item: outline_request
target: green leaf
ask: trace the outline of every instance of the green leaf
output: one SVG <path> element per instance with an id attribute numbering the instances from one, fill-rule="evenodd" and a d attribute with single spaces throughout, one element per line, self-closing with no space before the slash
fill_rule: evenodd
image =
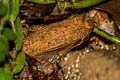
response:
<path id="1" fill-rule="evenodd" d="M 22 50 L 18 55 L 16 59 L 16 64 L 13 68 L 13 73 L 16 74 L 20 72 L 23 68 L 25 64 L 25 54 Z"/>
<path id="2" fill-rule="evenodd" d="M 5 62 L 5 65 L 1 67 L 0 68 L 0 80 L 13 80 L 13 78 L 10 72 L 10 68 L 9 64 Z"/>
<path id="3" fill-rule="evenodd" d="M 17 34 L 16 46 L 16 50 L 19 51 L 20 50 L 22 46 L 23 36 L 22 27 L 20 22 L 20 18 L 18 17 L 16 20 L 15 24 L 16 28 Z"/>
<path id="4" fill-rule="evenodd" d="M 12 30 L 8 28 L 4 28 L 3 31 L 2 35 L 3 34 L 8 40 L 14 40 L 18 37 L 17 36 Z"/>
<path id="5" fill-rule="evenodd" d="M 96 27 L 94 27 L 93 32 L 97 34 L 102 37 L 106 38 L 106 39 L 115 43 L 120 43 L 120 38 L 116 36 L 106 33 Z"/>
<path id="6" fill-rule="evenodd" d="M 10 16 L 9 20 L 12 26 L 14 32 L 16 32 L 15 26 L 14 22 L 19 12 L 19 0 L 11 0 L 10 3 L 11 8 L 10 6 L 10 12 L 9 16 Z"/>
<path id="7" fill-rule="evenodd" d="M 0 16 L 1 16 L 5 19 L 3 20 L 8 20 L 9 16 L 8 17 L 9 9 L 9 0 L 3 0 L 1 1 L 0 2 Z"/>
<path id="8" fill-rule="evenodd" d="M 7 55 L 8 55 L 8 48 L 9 48 L 7 40 L 4 36 L 1 35 L 0 38 L 0 53 Z"/>
<path id="9" fill-rule="evenodd" d="M 5 22 L 2 18 L 0 21 L 0 35 L 2 31 L 5 23 L 6 21 Z"/>
<path id="10" fill-rule="evenodd" d="M 10 0 L 10 21 L 15 21 L 16 18 L 19 12 L 19 0 Z"/>
<path id="11" fill-rule="evenodd" d="M 27 0 L 27 1 L 36 3 L 43 4 L 47 4 L 56 3 L 56 0 Z"/>
<path id="12" fill-rule="evenodd" d="M 73 10 L 75 7 L 76 9 L 79 8 L 84 8 L 88 7 L 93 6 L 102 2 L 107 1 L 105 0 L 83 0 L 79 1 L 73 2 L 73 7 L 72 5 Z"/>
<path id="13" fill-rule="evenodd" d="M 0 51 L 0 62 L 3 62 L 5 59 L 5 54 Z"/>
<path id="14" fill-rule="evenodd" d="M 2 15 L 2 17 L 6 14 L 8 9 L 7 5 L 1 2 L 0 3 L 0 18 Z"/>
<path id="15" fill-rule="evenodd" d="M 13 80 L 13 77 L 9 74 L 5 73 L 0 67 L 0 80 Z"/>
<path id="16" fill-rule="evenodd" d="M 7 63 L 9 62 L 5 62 L 4 67 L 5 74 L 6 73 L 11 74 L 11 69 L 9 64 Z"/>

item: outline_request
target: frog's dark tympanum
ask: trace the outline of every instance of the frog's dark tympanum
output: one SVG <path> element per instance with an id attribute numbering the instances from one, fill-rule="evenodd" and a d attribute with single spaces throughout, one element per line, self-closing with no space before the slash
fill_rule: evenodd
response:
<path id="1" fill-rule="evenodd" d="M 82 14 L 71 19 L 66 19 L 62 21 L 57 22 L 46 25 L 38 31 L 24 39 L 23 46 L 22 50 L 29 56 L 33 58 L 36 62 L 37 68 L 38 68 L 38 72 L 42 74 L 43 73 L 50 75 L 51 73 L 55 73 L 57 71 L 58 67 L 56 66 L 59 61 L 59 58 L 63 56 L 61 55 L 64 55 L 73 48 L 77 46 L 82 44 L 88 40 L 90 35 L 92 32 L 94 25 L 100 26 L 100 28 L 102 29 L 101 27 L 105 27 L 106 26 L 104 25 L 109 23 L 110 27 L 114 28 L 115 27 L 113 22 L 110 19 L 109 21 L 109 16 L 106 14 L 104 17 L 103 14 L 101 11 L 93 9 L 94 10 L 89 11 L 88 13 Z M 114 29 L 111 33 L 111 30 L 110 33 L 114 34 Z M 105 20 L 108 20 L 108 22 L 106 24 L 105 22 Z M 40 26 L 38 25 L 33 25 L 36 26 Z M 107 30 L 108 32 L 109 34 L 109 30 Z M 32 65 L 31 61 L 30 64 Z M 106 29 L 108 29 L 107 27 Z"/>

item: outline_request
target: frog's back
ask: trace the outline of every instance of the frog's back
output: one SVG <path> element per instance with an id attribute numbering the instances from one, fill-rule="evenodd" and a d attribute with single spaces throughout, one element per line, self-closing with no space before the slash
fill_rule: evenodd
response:
<path id="1" fill-rule="evenodd" d="M 75 17 L 73 19 L 69 19 L 54 23 L 53 23 L 42 28 L 38 31 L 31 35 L 26 38 L 23 43 L 23 49 L 25 52 L 26 53 L 30 56 L 35 56 L 37 55 L 53 49 L 61 47 L 72 44 L 76 41 L 80 40 L 81 41 L 82 41 L 89 36 L 92 31 L 92 26 L 93 28 L 92 24 L 87 21 L 85 21 L 83 16 L 79 16 Z"/>

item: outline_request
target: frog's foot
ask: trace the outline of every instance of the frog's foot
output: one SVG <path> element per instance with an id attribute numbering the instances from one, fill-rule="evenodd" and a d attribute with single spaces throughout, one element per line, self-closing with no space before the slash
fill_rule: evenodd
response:
<path id="1" fill-rule="evenodd" d="M 88 46 L 96 50 L 97 49 L 104 49 L 105 47 L 105 42 L 98 37 L 96 36 L 92 36 L 90 39 L 90 44 Z"/>
<path id="2" fill-rule="evenodd" d="M 29 26 L 26 22 L 26 20 L 21 20 L 22 28 L 23 34 L 23 38 L 25 38 L 28 34 Z"/>
<path id="3" fill-rule="evenodd" d="M 29 25 L 27 24 L 23 24 L 21 25 L 25 27 L 21 28 L 23 29 L 23 38 L 24 38 L 28 35 Z"/>

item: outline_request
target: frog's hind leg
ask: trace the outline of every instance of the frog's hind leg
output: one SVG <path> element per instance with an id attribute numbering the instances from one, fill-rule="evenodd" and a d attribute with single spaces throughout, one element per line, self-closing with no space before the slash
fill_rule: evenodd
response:
<path id="1" fill-rule="evenodd" d="M 87 41 L 87 39 L 85 40 L 77 40 L 72 43 L 73 44 L 68 45 L 65 49 L 60 51 L 59 53 L 62 55 L 66 55 L 67 53 L 71 51 L 71 49 L 72 49 L 83 44 L 83 43 Z"/>

